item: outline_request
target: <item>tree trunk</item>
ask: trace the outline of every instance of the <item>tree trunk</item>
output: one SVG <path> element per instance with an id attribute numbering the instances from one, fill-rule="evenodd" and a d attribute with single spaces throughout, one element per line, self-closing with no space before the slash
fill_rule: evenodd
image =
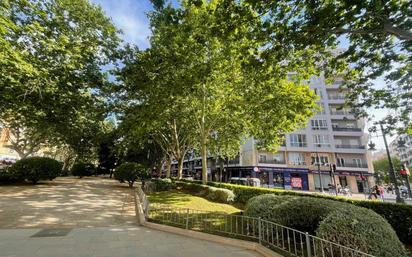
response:
<path id="1" fill-rule="evenodd" d="M 169 156 L 166 161 L 166 178 L 170 178 L 171 172 L 171 164 L 172 160 Z"/>
<path id="2" fill-rule="evenodd" d="M 178 179 L 182 179 L 183 170 L 183 166 L 184 156 L 182 158 L 181 156 L 178 160 Z"/>
<path id="3" fill-rule="evenodd" d="M 202 137 L 201 148 L 202 167 L 202 182 L 203 184 L 207 184 L 207 154 L 206 141 L 204 137 Z"/>

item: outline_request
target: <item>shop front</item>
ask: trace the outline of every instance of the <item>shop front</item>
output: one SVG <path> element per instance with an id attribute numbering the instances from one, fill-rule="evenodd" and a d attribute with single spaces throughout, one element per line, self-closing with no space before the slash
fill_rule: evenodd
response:
<path id="1" fill-rule="evenodd" d="M 256 178 L 260 179 L 260 183 L 261 187 L 276 188 L 292 189 L 297 190 L 309 190 L 308 179 L 308 169 L 296 168 L 289 168 L 267 167 L 229 167 L 228 172 L 229 170 L 230 177 L 249 178 Z"/>

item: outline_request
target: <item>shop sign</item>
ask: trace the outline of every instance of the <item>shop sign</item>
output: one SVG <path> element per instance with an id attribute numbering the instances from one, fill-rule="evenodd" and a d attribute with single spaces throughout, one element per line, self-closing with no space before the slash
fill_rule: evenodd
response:
<path id="1" fill-rule="evenodd" d="M 302 179 L 299 177 L 292 177 L 291 180 L 291 184 L 292 188 L 302 188 Z"/>

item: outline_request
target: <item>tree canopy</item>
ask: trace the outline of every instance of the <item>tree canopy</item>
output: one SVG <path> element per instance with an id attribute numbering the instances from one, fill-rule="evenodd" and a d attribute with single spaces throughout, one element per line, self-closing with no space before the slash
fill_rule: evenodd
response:
<path id="1" fill-rule="evenodd" d="M 203 163 L 202 179 L 207 182 L 207 156 L 214 149 L 225 149 L 233 153 L 247 136 L 255 136 L 270 149 L 280 144 L 283 139 L 283 135 L 305 125 L 309 117 L 313 115 L 317 108 L 315 95 L 306 83 L 311 75 L 320 75 L 317 63 L 324 57 L 319 55 L 317 49 L 310 48 L 278 52 L 269 56 L 265 48 L 270 41 L 267 37 L 262 37 L 261 31 L 264 27 L 264 20 L 245 4 L 236 1 L 216 0 L 214 1 L 183 1 L 181 8 L 166 6 L 158 8 L 150 14 L 152 30 L 151 47 L 144 51 L 138 51 L 123 70 L 123 80 L 127 91 L 124 95 L 132 96 L 133 108 L 143 113 L 137 126 L 144 124 L 155 124 L 154 129 L 163 128 L 174 120 L 181 130 L 195 140 L 192 144 L 200 149 Z"/>
<path id="2" fill-rule="evenodd" d="M 6 0 L 0 2 L 0 63 L 0 71 L 2 75 L 0 79 L 0 121 L 7 122 L 11 120 L 22 123 L 24 127 L 42 130 L 46 128 L 54 133 L 48 134 L 70 144 L 77 144 L 89 140 L 81 135 L 92 130 L 104 119 L 104 99 L 98 95 L 109 83 L 107 73 L 103 67 L 116 61 L 119 42 L 118 32 L 110 20 L 99 7 L 86 0 L 40 0 L 36 1 L 16 0 Z"/>
<path id="3" fill-rule="evenodd" d="M 330 68 L 339 71 L 345 70 L 346 77 L 345 86 L 349 87 L 348 102 L 361 116 L 365 116 L 369 107 L 381 109 L 386 108 L 392 112 L 383 120 L 393 128 L 398 126 L 402 130 L 412 134 L 411 114 L 412 110 L 412 81 L 411 77 L 412 65 L 412 6 L 409 0 L 391 0 L 387 1 L 375 0 L 365 0 L 349 1 L 345 0 L 331 1 L 315 1 L 311 0 L 299 1 L 290 0 L 272 1 L 244 0 L 249 6 L 265 19 L 266 27 L 266 36 L 274 39 L 269 49 L 276 50 L 281 47 L 286 51 L 290 50 L 289 46 L 304 48 L 308 46 L 322 46 L 329 48 L 337 46 L 340 41 L 344 41 L 347 46 L 330 64 Z M 374 80 L 382 76 L 387 84 L 381 88 L 374 85 Z M 279 45 L 275 43 L 278 39 L 285 44 Z M 347 62 L 350 66 L 341 65 Z"/>

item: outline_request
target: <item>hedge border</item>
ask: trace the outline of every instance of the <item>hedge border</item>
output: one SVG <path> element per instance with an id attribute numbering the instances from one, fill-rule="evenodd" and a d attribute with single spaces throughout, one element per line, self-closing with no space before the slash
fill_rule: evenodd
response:
<path id="1" fill-rule="evenodd" d="M 293 191 L 280 189 L 261 188 L 215 182 L 206 183 L 210 186 L 225 188 L 233 191 L 235 195 L 235 203 L 245 205 L 248 200 L 255 196 L 266 194 L 300 196 L 317 198 L 328 199 L 343 202 L 354 204 L 356 206 L 364 207 L 373 210 L 387 220 L 396 232 L 401 242 L 408 245 L 412 245 L 412 205 L 411 205 L 365 200 L 359 200 L 349 199 L 344 197 L 323 195 L 319 194 L 312 194 Z M 201 184 L 201 181 L 192 180 L 179 180 L 188 183 L 192 183 Z"/>

